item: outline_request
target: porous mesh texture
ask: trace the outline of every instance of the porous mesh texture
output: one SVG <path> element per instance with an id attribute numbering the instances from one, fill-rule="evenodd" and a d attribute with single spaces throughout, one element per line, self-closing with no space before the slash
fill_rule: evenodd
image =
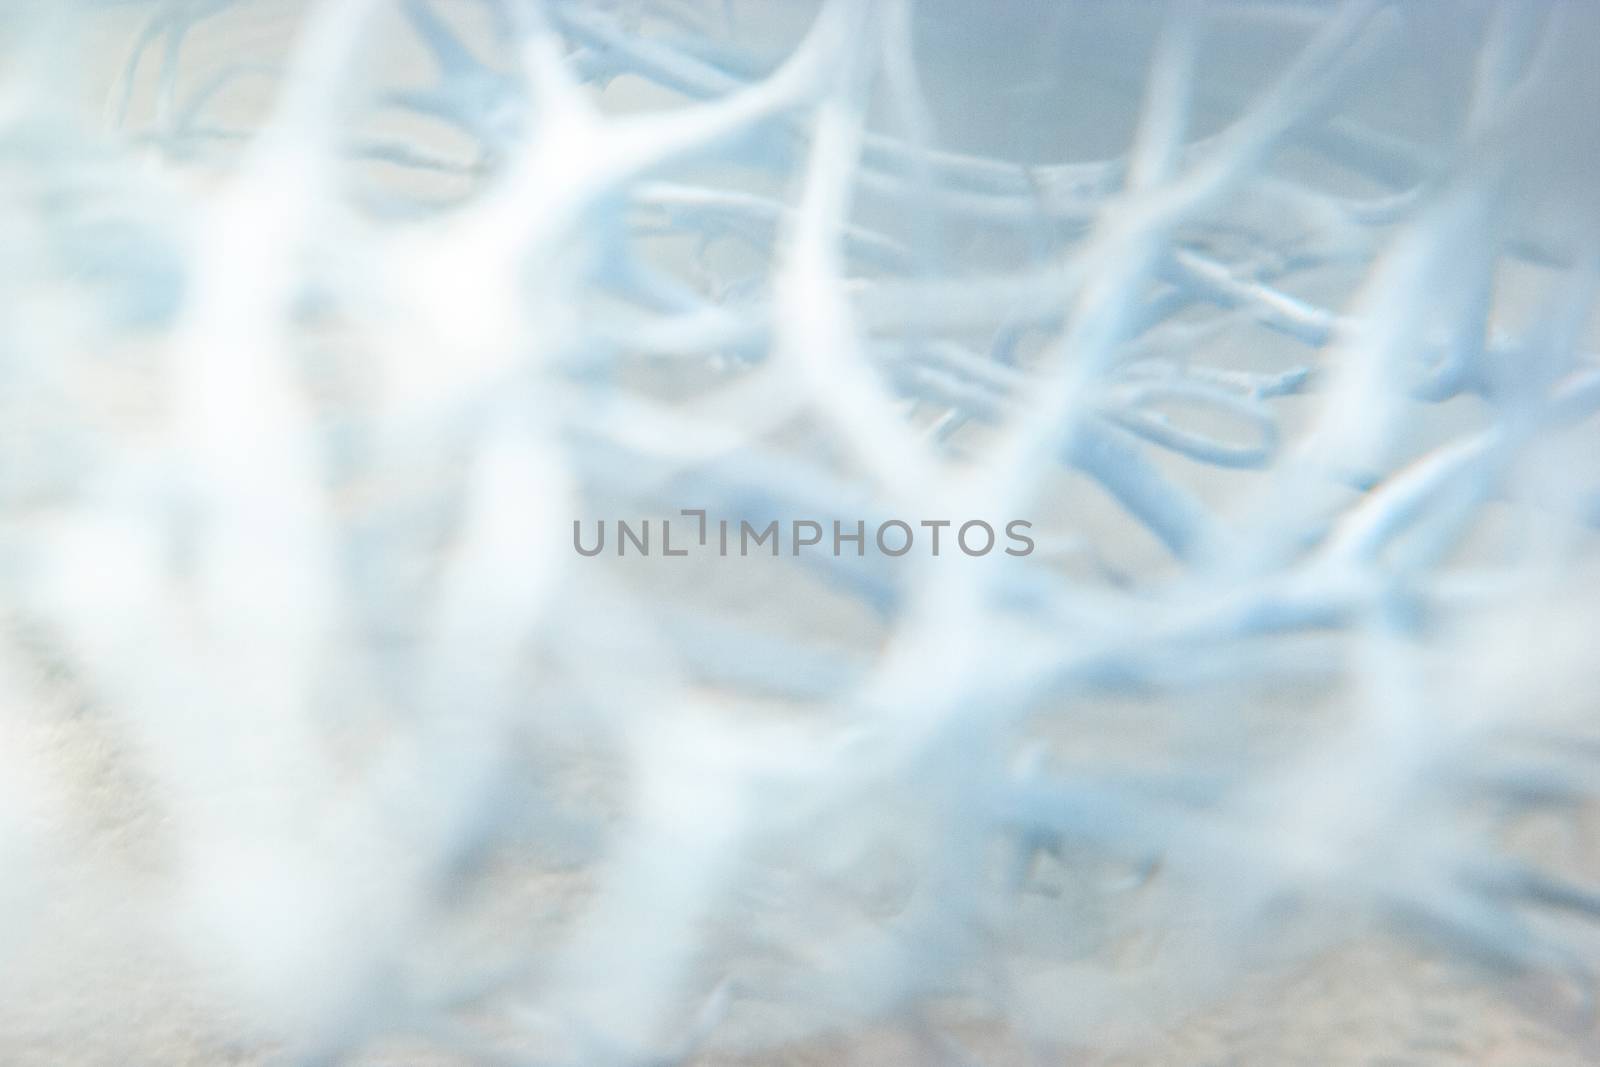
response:
<path id="1" fill-rule="evenodd" d="M 0 604 L 0 1059 L 8 1064 L 1593 1063 L 1594 918 L 1600 383 L 1593 298 L 1600 262 L 1598 10 L 1585 4 L 755 2 L 13 0 L 0 24 Z"/>

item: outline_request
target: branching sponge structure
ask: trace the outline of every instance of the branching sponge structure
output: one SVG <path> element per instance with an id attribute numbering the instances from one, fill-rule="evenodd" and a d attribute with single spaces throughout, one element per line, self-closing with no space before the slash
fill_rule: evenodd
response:
<path id="1" fill-rule="evenodd" d="M 1600 6 L 1570 2 L 847 0 L 7 0 L 0 29 L 0 1060 L 8 1064 L 1593 1063 L 1600 912 L 1600 347 Z"/>

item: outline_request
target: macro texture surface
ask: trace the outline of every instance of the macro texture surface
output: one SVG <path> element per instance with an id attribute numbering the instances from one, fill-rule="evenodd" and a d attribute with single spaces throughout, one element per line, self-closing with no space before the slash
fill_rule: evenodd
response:
<path id="1" fill-rule="evenodd" d="M 0 1062 L 10 1065 L 1278 1064 L 1586 1064 L 1600 1059 L 1594 1012 L 1600 945 L 1600 431 L 1600 6 L 1584 2 L 733 0 L 0 0 Z"/>

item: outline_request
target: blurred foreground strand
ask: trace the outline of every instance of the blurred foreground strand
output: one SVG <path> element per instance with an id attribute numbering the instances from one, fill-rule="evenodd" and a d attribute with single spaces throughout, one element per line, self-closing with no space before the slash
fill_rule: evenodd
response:
<path id="1" fill-rule="evenodd" d="M 30 984 L 62 915 L 101 914 L 119 937 L 84 936 L 83 961 L 151 951 L 182 972 L 216 1042 L 309 1063 L 344 1061 L 400 1036 L 477 1063 L 666 1063 L 906 1024 L 953 1064 L 971 1060 L 938 1011 L 1000 1025 L 1029 1050 L 1133 1047 L 1244 982 L 1379 935 L 1513 994 L 1590 1048 L 1600 873 L 1594 862 L 1600 483 L 1595 295 L 1600 269 L 1599 9 L 1577 3 L 1060 5 L 828 1 L 790 41 L 802 4 L 670 2 L 83 0 L 10 6 L 0 78 L 0 345 L 9 447 L 0 456 L 8 636 L 0 680 L 0 980 Z M 1051 91 L 1127 102 L 1126 155 L 1096 160 L 1018 160 L 948 150 L 940 101 L 986 75 L 942 65 L 970 33 L 1039 35 L 1088 28 L 1104 69 L 1061 61 Z M 826 553 L 742 560 L 587 559 L 568 544 L 575 519 L 676 516 L 687 507 L 736 523 L 1031 518 L 1040 550 L 1024 558 Z M 1400 97 L 1422 77 L 1443 84 L 1449 113 L 1384 123 L 1367 82 Z M 64 1061 L 24 1047 L 48 1023 L 0 1020 L 0 1060 L 101 1063 L 73 1034 Z M 59 732 L 81 712 L 121 784 L 100 787 Z M 1291 42 L 1266 76 L 1213 58 L 1230 40 Z"/>

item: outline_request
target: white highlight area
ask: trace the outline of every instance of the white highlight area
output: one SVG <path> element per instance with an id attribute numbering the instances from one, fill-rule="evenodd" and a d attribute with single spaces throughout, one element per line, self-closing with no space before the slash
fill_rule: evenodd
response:
<path id="1" fill-rule="evenodd" d="M 0 28 L 0 1054 L 3 1064 L 1265 1063 L 1331 1062 L 1593 1063 L 1596 1055 L 1600 573 L 1600 67 L 1600 9 L 1581 3 L 824 0 L 65 0 L 7 5 Z"/>

